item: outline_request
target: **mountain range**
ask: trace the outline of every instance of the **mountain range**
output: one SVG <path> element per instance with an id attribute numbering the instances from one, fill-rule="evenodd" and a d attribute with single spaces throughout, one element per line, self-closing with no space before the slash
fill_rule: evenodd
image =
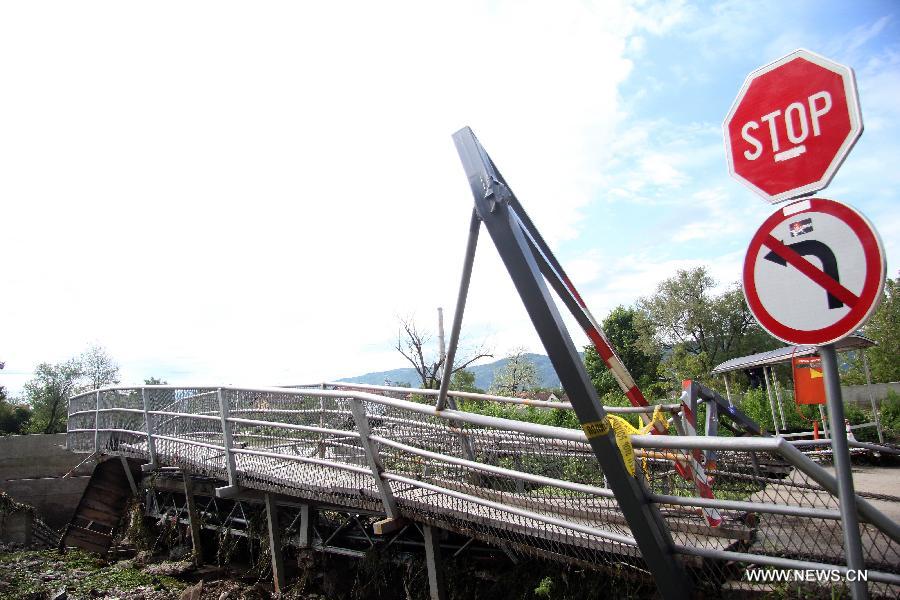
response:
<path id="1" fill-rule="evenodd" d="M 415 370 L 410 367 L 369 373 L 353 377 L 349 377 L 337 380 L 342 382 L 383 385 L 387 382 L 391 385 L 409 385 L 413 387 L 421 387 L 421 381 Z M 560 381 L 547 355 L 529 353 L 524 355 L 535 364 L 538 376 L 539 386 L 543 388 L 557 388 L 561 387 Z M 493 362 L 467 367 L 467 370 L 475 374 L 475 386 L 484 390 L 489 388 L 497 371 L 503 368 L 510 359 L 504 358 Z"/>

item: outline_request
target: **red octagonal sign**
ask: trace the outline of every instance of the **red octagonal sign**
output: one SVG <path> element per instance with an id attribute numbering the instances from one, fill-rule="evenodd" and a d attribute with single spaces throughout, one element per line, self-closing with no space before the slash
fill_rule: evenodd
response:
<path id="1" fill-rule="evenodd" d="M 729 168 L 732 175 L 772 203 L 810 194 L 827 186 L 838 168 L 860 135 L 863 128 L 853 72 L 848 68 L 809 51 L 801 49 L 755 71 L 748 76 L 723 125 Z"/>

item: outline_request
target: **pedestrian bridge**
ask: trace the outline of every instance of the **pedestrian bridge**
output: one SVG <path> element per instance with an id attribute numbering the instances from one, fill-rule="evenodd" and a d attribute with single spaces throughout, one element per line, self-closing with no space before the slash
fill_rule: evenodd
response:
<path id="1" fill-rule="evenodd" d="M 389 520 L 417 523 L 461 533 L 519 554 L 538 556 L 643 578 L 655 568 L 645 561 L 583 431 L 484 415 L 497 403 L 512 403 L 517 411 L 571 411 L 570 405 L 450 391 L 457 409 L 436 410 L 435 391 L 338 383 L 296 388 L 189 387 L 159 386 L 105 388 L 70 398 L 67 444 L 75 452 L 115 455 L 145 461 L 147 470 L 169 467 L 222 481 L 216 495 L 227 498 L 249 489 L 295 497 L 305 502 L 381 513 Z M 632 435 L 636 482 L 657 509 L 672 540 L 665 543 L 701 590 L 768 589 L 747 580 L 747 569 L 817 569 L 847 573 L 836 483 L 832 475 L 796 445 L 782 438 Z M 856 497 L 870 593 L 892 597 L 900 595 L 900 526 L 864 497 Z M 697 497 L 696 487 L 679 474 L 678 465 L 701 458 L 715 451 L 716 461 L 707 461 L 707 473 L 715 498 Z M 680 404 L 664 405 L 670 419 L 679 419 Z M 722 522 L 712 527 L 702 511 L 716 511 Z M 609 413 L 637 413 L 646 408 L 608 408 Z"/>

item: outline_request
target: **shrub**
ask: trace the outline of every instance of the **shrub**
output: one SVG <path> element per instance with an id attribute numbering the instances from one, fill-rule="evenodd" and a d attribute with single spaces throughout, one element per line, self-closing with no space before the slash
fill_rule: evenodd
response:
<path id="1" fill-rule="evenodd" d="M 755 388 L 747 391 L 738 405 L 741 410 L 763 428 L 770 432 L 774 432 L 774 425 L 768 398 L 764 389 L 760 388 Z"/>
<path id="2" fill-rule="evenodd" d="M 900 395 L 893 390 L 889 390 L 887 396 L 882 402 L 880 408 L 880 414 L 883 427 L 885 431 L 886 439 L 895 440 L 900 439 Z"/>

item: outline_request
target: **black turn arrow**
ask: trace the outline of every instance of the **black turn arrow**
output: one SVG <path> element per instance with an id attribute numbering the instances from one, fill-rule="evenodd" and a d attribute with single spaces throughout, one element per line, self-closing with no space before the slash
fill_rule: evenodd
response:
<path id="1" fill-rule="evenodd" d="M 793 250 L 798 254 L 802 256 L 813 256 L 817 258 L 821 261 L 824 273 L 830 277 L 836 282 L 840 283 L 837 260 L 833 251 L 825 243 L 815 240 L 805 240 L 785 245 Z M 782 266 L 787 266 L 787 260 L 772 250 L 762 258 L 773 262 Z M 827 296 L 829 309 L 842 308 L 845 304 L 828 291 Z"/>

